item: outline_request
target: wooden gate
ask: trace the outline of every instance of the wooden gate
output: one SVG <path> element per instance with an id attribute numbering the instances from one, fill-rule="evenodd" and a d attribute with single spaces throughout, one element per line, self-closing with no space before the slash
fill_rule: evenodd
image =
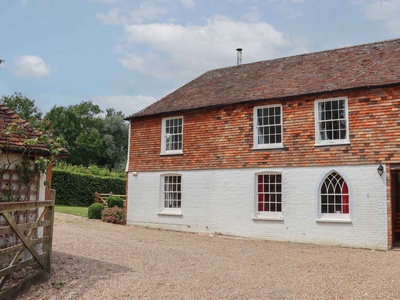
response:
<path id="1" fill-rule="evenodd" d="M 107 207 L 107 198 L 110 196 L 116 196 L 122 199 L 124 204 L 124 209 L 126 206 L 126 195 L 118 194 L 113 194 L 112 192 L 108 193 L 101 193 L 95 192 L 94 203 L 100 203 Z"/>
<path id="2" fill-rule="evenodd" d="M 44 281 L 50 277 L 51 266 L 52 244 L 54 217 L 54 200 L 47 200 L 47 201 L 4 203 L 0 203 L 0 299 L 12 299 L 26 291 L 34 284 Z M 51 199 L 55 199 L 55 193 L 52 191 Z"/>

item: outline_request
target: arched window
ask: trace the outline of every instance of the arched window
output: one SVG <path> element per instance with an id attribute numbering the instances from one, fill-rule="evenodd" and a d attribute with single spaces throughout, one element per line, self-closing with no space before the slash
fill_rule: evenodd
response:
<path id="1" fill-rule="evenodd" d="M 322 183 L 320 191 L 320 210 L 321 214 L 329 214 L 333 213 L 340 214 L 349 214 L 349 191 L 348 186 L 346 182 L 342 176 L 336 171 L 333 171 L 327 175 Z"/>

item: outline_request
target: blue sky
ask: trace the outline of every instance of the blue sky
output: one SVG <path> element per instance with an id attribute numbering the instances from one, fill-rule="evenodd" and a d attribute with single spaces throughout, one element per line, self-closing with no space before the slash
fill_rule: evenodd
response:
<path id="1" fill-rule="evenodd" d="M 236 65 L 236 48 L 243 48 L 243 63 L 251 62 L 396 38 L 400 36 L 400 0 L 179 0 L 5 0 L 0 7 L 0 58 L 5 60 L 0 69 L 0 95 L 10 95 L 18 91 L 34 101 L 41 111 L 46 112 L 54 106 L 66 106 L 90 99 L 104 110 L 110 107 L 120 110 L 126 115 L 133 114 L 210 69 Z"/>

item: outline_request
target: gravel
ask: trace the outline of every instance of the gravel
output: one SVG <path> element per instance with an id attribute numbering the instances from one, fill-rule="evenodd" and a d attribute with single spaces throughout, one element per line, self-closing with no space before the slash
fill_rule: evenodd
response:
<path id="1" fill-rule="evenodd" d="M 400 299 L 400 251 L 387 251 L 387 252 L 314 245 L 267 241 L 224 236 L 186 233 L 132 226 L 122 226 L 65 214 L 56 213 L 54 233 L 52 273 L 51 279 L 34 287 L 18 299 L 186 299 L 376 299 Z"/>

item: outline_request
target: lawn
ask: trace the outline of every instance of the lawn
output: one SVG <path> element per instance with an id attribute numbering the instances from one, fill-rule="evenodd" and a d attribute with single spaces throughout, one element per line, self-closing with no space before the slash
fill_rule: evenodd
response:
<path id="1" fill-rule="evenodd" d="M 55 211 L 57 212 L 69 214 L 78 216 L 87 217 L 88 209 L 87 207 L 66 206 L 57 205 L 55 207 Z"/>

